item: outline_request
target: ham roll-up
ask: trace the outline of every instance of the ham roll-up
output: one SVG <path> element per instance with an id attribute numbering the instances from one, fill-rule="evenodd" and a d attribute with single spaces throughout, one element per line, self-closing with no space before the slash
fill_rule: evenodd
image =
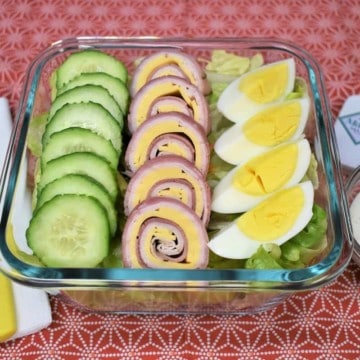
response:
<path id="1" fill-rule="evenodd" d="M 146 200 L 137 206 L 130 214 L 125 225 L 122 237 L 122 255 L 124 266 L 134 268 L 161 268 L 184 269 L 195 269 L 206 268 L 208 261 L 208 236 L 205 227 L 193 210 L 181 202 L 175 199 L 163 197 L 154 197 Z"/>
<path id="2" fill-rule="evenodd" d="M 206 73 L 193 56 L 175 49 L 173 50 L 169 50 L 159 51 L 145 57 L 137 67 L 134 73 L 130 88 L 131 95 L 134 96 L 146 83 L 155 78 L 171 75 L 181 77 L 195 86 L 205 95 L 209 94 L 211 90 L 210 85 L 206 77 Z"/>
<path id="3" fill-rule="evenodd" d="M 174 111 L 170 112 L 162 113 L 153 116 L 139 126 L 132 136 L 127 148 L 125 155 L 125 160 L 127 168 L 133 173 L 143 165 L 148 160 L 163 153 L 168 154 L 172 154 L 184 157 L 193 162 L 196 167 L 206 176 L 208 170 L 210 157 L 210 149 L 208 141 L 204 131 L 202 127 L 188 116 Z M 178 134 L 178 137 L 173 136 Z"/>
<path id="4" fill-rule="evenodd" d="M 149 111 L 147 115 L 149 117 L 161 113 L 174 111 L 182 113 L 189 116 L 193 118 L 193 114 L 192 110 L 188 105 L 182 98 L 175 96 L 163 96 L 155 99 L 151 105 Z"/>
<path id="5" fill-rule="evenodd" d="M 134 96 L 130 105 L 128 116 L 128 128 L 132 135 L 140 125 L 148 119 L 150 110 L 154 101 L 159 97 L 168 96 L 177 96 L 184 100 L 191 110 L 193 114 L 193 119 L 202 126 L 206 134 L 208 134 L 210 130 L 211 124 L 209 120 L 209 112 L 208 105 L 204 96 L 197 87 L 193 85 L 186 80 L 176 76 L 163 76 L 165 77 L 156 78 L 146 83 Z"/>
<path id="6" fill-rule="evenodd" d="M 191 204 L 191 207 L 206 226 L 210 217 L 210 209 L 211 199 L 210 188 L 203 174 L 195 167 L 193 163 L 177 155 L 166 155 L 146 161 L 134 174 L 128 184 L 124 199 L 124 207 L 125 215 L 129 215 L 138 204 L 153 196 L 161 196 L 174 198 L 186 204 Z M 177 183 L 176 187 L 172 186 L 173 183 Z M 158 188 L 158 192 L 153 190 Z M 188 198 L 191 193 L 191 199 Z"/>

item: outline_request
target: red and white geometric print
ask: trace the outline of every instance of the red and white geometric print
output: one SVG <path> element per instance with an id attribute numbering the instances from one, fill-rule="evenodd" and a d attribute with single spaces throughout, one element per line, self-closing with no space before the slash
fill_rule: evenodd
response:
<path id="1" fill-rule="evenodd" d="M 313 55 L 321 65 L 333 115 L 337 115 L 345 99 L 352 94 L 360 94 L 360 2 L 356 0 L 282 0 L 216 0 L 167 0 L 1 0 L 0 5 L 0 96 L 5 96 L 10 100 L 11 110 L 15 115 L 27 67 L 36 55 L 55 41 L 68 37 L 89 35 L 217 37 L 274 37 L 293 42 Z M 360 359 L 360 268 L 352 262 L 344 273 L 333 283 L 323 288 L 294 295 L 275 308 L 256 315 L 241 316 L 195 315 L 178 316 L 172 315 L 122 315 L 85 313 L 64 303 L 59 298 L 51 297 L 53 322 L 50 327 L 36 334 L 0 345 L 0 360 L 61 359 L 240 359 L 326 360 Z"/>

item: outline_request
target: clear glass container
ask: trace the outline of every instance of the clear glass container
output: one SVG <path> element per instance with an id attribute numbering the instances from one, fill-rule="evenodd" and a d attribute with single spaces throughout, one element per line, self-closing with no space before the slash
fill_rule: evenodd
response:
<path id="1" fill-rule="evenodd" d="M 346 190 L 349 204 L 350 212 L 350 216 L 352 224 L 354 236 L 355 240 L 354 241 L 353 260 L 360 266 L 360 243 L 359 230 L 356 230 L 359 226 L 360 213 L 358 205 L 355 209 L 355 203 L 352 202 L 356 201 L 358 203 L 360 200 L 360 166 L 354 170 L 348 178 L 346 182 Z"/>
<path id="2" fill-rule="evenodd" d="M 0 241 L 1 269 L 12 279 L 28 285 L 45 289 L 60 296 L 67 301 L 89 311 L 108 311 L 122 313 L 196 313 L 245 314 L 264 310 L 277 304 L 291 293 L 321 287 L 335 279 L 346 267 L 352 255 L 352 237 L 345 191 L 338 158 L 338 152 L 333 129 L 333 118 L 330 110 L 320 67 L 312 56 L 294 44 L 270 39 L 239 39 L 233 38 L 211 39 L 119 38 L 115 37 L 83 37 L 63 40 L 55 43 L 36 57 L 28 70 L 16 117 L 15 124 L 1 180 L 1 196 L 4 201 L 4 209 L 1 220 Z M 25 231 L 31 215 L 31 194 L 27 185 L 28 155 L 26 142 L 29 123 L 33 117 L 47 110 L 50 104 L 49 78 L 53 70 L 72 52 L 87 48 L 96 48 L 114 55 L 123 61 L 131 74 L 135 59 L 161 49 L 174 48 L 180 49 L 201 59 L 209 58 L 213 49 L 221 49 L 245 56 L 261 53 L 266 63 L 291 57 L 295 59 L 298 76 L 306 81 L 311 102 L 311 116 L 304 131 L 318 163 L 319 186 L 315 194 L 316 201 L 326 210 L 328 223 L 327 234 L 328 245 L 320 257 L 306 268 L 287 270 L 209 269 L 197 270 L 108 268 L 51 268 L 42 266 L 32 254 L 26 244 Z"/>

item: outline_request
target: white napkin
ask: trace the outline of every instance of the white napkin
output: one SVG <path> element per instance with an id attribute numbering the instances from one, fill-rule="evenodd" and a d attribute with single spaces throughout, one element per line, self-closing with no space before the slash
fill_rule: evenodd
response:
<path id="1" fill-rule="evenodd" d="M 12 283 L 16 312 L 17 330 L 15 334 L 10 338 L 13 339 L 29 335 L 49 326 L 52 321 L 51 309 L 47 293 L 42 290 L 29 287 L 13 282 Z M 2 169 L 12 129 L 12 124 L 10 111 L 8 102 L 6 98 L 0 97 L 0 170 Z M 3 203 L 3 199 L 0 204 L 0 214 L 2 213 Z"/>

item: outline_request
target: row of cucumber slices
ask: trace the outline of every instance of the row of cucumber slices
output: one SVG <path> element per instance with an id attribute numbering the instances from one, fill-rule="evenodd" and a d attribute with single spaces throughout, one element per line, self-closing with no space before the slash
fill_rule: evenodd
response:
<path id="1" fill-rule="evenodd" d="M 42 137 L 42 150 L 35 182 L 34 197 L 34 212 L 26 233 L 28 244 L 44 265 L 54 267 L 93 267 L 100 263 L 108 253 L 109 243 L 117 228 L 116 202 L 118 193 L 117 168 L 122 149 L 122 136 L 124 125 L 124 119 L 128 111 L 129 93 L 127 86 L 128 75 L 127 70 L 123 63 L 111 55 L 95 50 L 84 50 L 72 54 L 55 70 L 51 78 L 52 102 L 48 113 L 45 131 Z"/>

